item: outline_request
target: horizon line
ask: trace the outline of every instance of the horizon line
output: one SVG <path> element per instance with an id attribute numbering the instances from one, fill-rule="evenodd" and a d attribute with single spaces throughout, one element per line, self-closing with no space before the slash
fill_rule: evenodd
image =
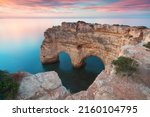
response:
<path id="1" fill-rule="evenodd" d="M 112 18 L 112 19 L 121 18 L 119 19 L 125 18 L 123 19 L 128 18 L 129 20 L 129 18 L 133 19 L 134 18 L 141 19 L 145 18 L 143 19 L 149 19 L 150 17 L 103 17 L 98 16 L 94 17 L 41 17 L 37 16 L 33 17 L 27 17 L 29 16 L 25 17 L 21 17 L 23 16 L 18 17 L 17 15 L 17 17 L 13 16 L 11 17 L 0 17 L 0 19 L 58 19 L 56 18 L 61 19 L 74 19 L 72 18 L 76 19 L 81 18 L 86 19 L 84 18 L 93 19 L 91 18 L 98 19 L 103 19 Z"/>

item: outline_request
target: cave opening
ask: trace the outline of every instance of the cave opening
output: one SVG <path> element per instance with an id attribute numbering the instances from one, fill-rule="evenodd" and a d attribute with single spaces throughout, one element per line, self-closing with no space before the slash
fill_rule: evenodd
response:
<path id="1" fill-rule="evenodd" d="M 59 55 L 59 61 L 55 63 L 48 65 L 44 65 L 45 70 L 48 71 L 56 71 L 58 74 L 61 80 L 63 85 L 72 93 L 76 93 L 80 91 L 85 90 L 91 85 L 99 73 L 103 70 L 104 70 L 104 65 L 103 63 L 98 57 L 94 56 L 89 56 L 85 58 L 84 58 L 83 62 L 85 63 L 82 67 L 78 68 L 74 68 L 72 64 L 70 56 L 65 52 L 60 52 Z"/>

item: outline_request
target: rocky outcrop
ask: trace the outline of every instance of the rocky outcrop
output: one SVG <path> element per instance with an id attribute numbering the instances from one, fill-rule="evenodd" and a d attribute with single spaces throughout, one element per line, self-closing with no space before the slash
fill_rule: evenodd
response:
<path id="1" fill-rule="evenodd" d="M 101 72 L 93 83 L 86 91 L 82 91 L 78 93 L 71 95 L 71 94 L 64 99 L 78 99 L 76 100 L 83 99 L 150 99 L 150 75 L 149 77 L 150 69 L 150 49 L 144 47 L 143 44 L 150 42 L 150 29 L 146 28 L 142 26 L 136 27 L 132 27 L 123 25 L 91 24 L 80 21 L 76 23 L 69 23 L 63 22 L 61 26 L 56 26 L 48 29 L 45 33 L 45 38 L 42 44 L 41 49 L 41 56 L 40 56 L 42 63 L 49 63 L 54 62 L 58 60 L 58 54 L 63 51 L 69 54 L 72 61 L 73 67 L 79 67 L 83 64 L 84 58 L 89 56 L 94 55 L 98 57 L 102 60 L 105 65 L 105 70 Z M 131 76 L 124 75 L 119 75 L 115 73 L 115 68 L 111 64 L 112 60 L 113 60 L 120 56 L 123 56 L 132 58 L 138 62 L 138 69 L 136 73 Z"/>
<path id="2" fill-rule="evenodd" d="M 45 33 L 44 32 L 45 38 L 41 47 L 41 53 L 40 57 L 42 63 L 49 63 L 54 62 L 58 60 L 58 54 L 63 51 L 64 51 L 69 54 L 72 61 L 72 63 L 75 67 L 79 67 L 83 64 L 84 58 L 88 57 L 89 56 L 94 55 L 98 57 L 102 60 L 105 65 L 105 66 L 110 65 L 111 61 L 115 59 L 119 54 L 123 45 L 131 44 L 134 45 L 144 40 L 145 42 L 149 39 L 150 35 L 150 29 L 148 29 L 144 27 L 133 27 L 122 25 L 111 25 L 103 24 L 105 25 L 99 24 L 91 24 L 80 21 L 76 22 L 78 23 L 69 23 L 63 22 L 61 26 L 57 26 L 47 29 Z"/>
<path id="3" fill-rule="evenodd" d="M 94 82 L 86 91 L 82 91 L 73 95 L 68 96 L 66 99 L 77 99 L 75 100 L 84 99 L 90 99 L 94 100 L 99 99 L 127 99 L 131 100 L 136 99 L 136 100 L 143 99 L 150 99 L 150 74 L 149 76 L 150 70 L 150 49 L 148 49 L 142 46 L 137 45 L 135 46 L 131 46 L 127 45 L 129 46 L 124 46 L 121 51 L 120 56 L 123 56 L 132 58 L 138 62 L 138 70 L 131 76 L 116 75 L 114 67 L 110 66 L 106 68 L 110 68 L 103 71 L 99 75 Z"/>
<path id="4" fill-rule="evenodd" d="M 62 86 L 61 80 L 59 78 L 56 72 L 52 71 L 52 72 L 39 73 L 34 75 L 28 74 L 28 76 L 23 78 L 20 85 L 18 94 L 17 99 L 22 99 L 20 100 L 29 99 L 39 100 L 48 99 L 46 100 L 51 99 L 64 99 L 69 93 L 64 86 Z"/>

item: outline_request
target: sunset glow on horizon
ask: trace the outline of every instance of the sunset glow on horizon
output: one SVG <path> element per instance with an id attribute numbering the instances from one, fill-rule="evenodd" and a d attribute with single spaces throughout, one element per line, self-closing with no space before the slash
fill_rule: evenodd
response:
<path id="1" fill-rule="evenodd" d="M 120 18 L 146 18 L 150 18 L 150 0 L 0 0 L 0 18 L 20 17 L 96 17 L 111 18 L 115 17 Z"/>

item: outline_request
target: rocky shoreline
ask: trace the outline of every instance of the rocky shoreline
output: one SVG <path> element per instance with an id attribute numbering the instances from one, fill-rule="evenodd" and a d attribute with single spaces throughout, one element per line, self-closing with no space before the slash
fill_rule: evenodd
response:
<path id="1" fill-rule="evenodd" d="M 41 49 L 41 56 L 40 56 L 42 64 L 50 63 L 58 61 L 58 54 L 63 51 L 64 51 L 70 55 L 72 63 L 74 67 L 78 67 L 82 66 L 84 59 L 89 56 L 94 55 L 98 57 L 102 60 L 105 65 L 105 70 L 101 72 L 93 83 L 86 91 L 82 91 L 78 93 L 74 94 L 70 94 L 67 90 L 62 84 L 56 72 L 51 72 L 41 73 L 34 75 L 25 76 L 21 82 L 17 99 L 73 99 L 77 100 L 84 99 L 89 99 L 93 100 L 102 99 L 123 99 L 127 100 L 140 99 L 150 99 L 150 75 L 149 77 L 150 69 L 150 49 L 143 46 L 143 44 L 150 42 L 150 29 L 143 27 L 133 27 L 121 25 L 91 24 L 80 21 L 76 23 L 69 23 L 63 22 L 61 26 L 55 26 L 46 30 L 44 34 L 45 38 L 42 44 Z M 131 76 L 124 75 L 126 76 L 116 74 L 114 66 L 110 63 L 115 59 L 120 56 L 129 57 L 137 61 L 139 65 L 136 72 Z"/>

